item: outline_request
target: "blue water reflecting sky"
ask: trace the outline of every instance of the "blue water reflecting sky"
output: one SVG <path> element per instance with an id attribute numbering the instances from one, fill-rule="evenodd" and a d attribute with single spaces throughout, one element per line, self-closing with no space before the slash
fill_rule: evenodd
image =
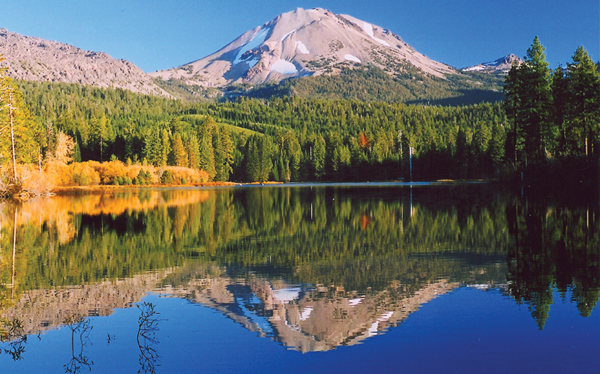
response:
<path id="1" fill-rule="evenodd" d="M 213 309 L 181 299 L 150 294 L 143 300 L 154 304 L 159 314 L 156 349 L 159 359 L 155 368 L 157 373 L 282 373 L 362 373 L 366 372 L 389 373 L 457 373 L 474 372 L 497 373 L 595 373 L 600 365 L 600 319 L 597 312 L 586 318 L 581 317 L 572 303 L 564 301 L 555 293 L 550 318 L 544 329 L 540 330 L 527 309 L 497 291 L 485 291 L 464 287 L 441 296 L 424 305 L 398 326 L 382 334 L 364 340 L 362 344 L 342 347 L 326 352 L 300 353 L 249 330 Z M 3 372 L 18 373 L 46 372 L 63 373 L 74 354 L 89 358 L 91 372 L 101 373 L 136 373 L 140 368 L 140 352 L 136 339 L 139 308 L 117 309 L 110 317 L 90 317 L 92 330 L 82 352 L 80 336 L 66 327 L 29 338 L 24 359 L 14 363 L 6 353 L 0 356 Z M 81 365 L 81 373 L 90 371 L 85 365 Z"/>

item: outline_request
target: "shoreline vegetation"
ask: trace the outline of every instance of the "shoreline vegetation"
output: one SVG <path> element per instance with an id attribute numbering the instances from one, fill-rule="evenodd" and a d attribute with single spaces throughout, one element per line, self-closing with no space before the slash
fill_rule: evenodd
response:
<path id="1" fill-rule="evenodd" d="M 578 48 L 567 68 L 548 69 L 544 49 L 537 36 L 523 61 L 514 63 L 505 79 L 503 103 L 487 103 L 458 107 L 291 97 L 279 97 L 263 100 L 240 97 L 233 102 L 191 103 L 137 94 L 128 91 L 60 83 L 12 81 L 0 66 L 0 197 L 25 199 L 31 196 L 49 194 L 55 189 L 76 189 L 78 185 L 91 190 L 94 186 L 190 186 L 210 183 L 329 182 L 476 180 L 499 180 L 510 184 L 538 188 L 591 187 L 600 184 L 600 75 L 597 67 L 583 47 Z"/>

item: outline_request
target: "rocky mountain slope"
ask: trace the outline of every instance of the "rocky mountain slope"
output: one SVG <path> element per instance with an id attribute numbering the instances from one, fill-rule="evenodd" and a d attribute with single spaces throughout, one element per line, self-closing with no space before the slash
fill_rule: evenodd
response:
<path id="1" fill-rule="evenodd" d="M 128 61 L 114 59 L 107 54 L 102 52 L 85 51 L 76 47 L 66 44 L 34 37 L 25 36 L 0 28 L 0 54 L 4 54 L 5 60 L 3 66 L 8 67 L 7 74 L 11 78 L 34 81 L 76 83 L 104 88 L 108 87 L 125 89 L 139 93 L 163 96 L 171 96 L 165 91 L 156 85 L 151 78 L 135 65 Z"/>
<path id="2" fill-rule="evenodd" d="M 515 61 L 519 64 L 524 60 L 513 54 L 511 54 L 491 62 L 482 63 L 474 66 L 468 67 L 461 69 L 462 72 L 479 72 L 495 74 L 507 74 L 510 69 L 512 65 Z"/>
<path id="3" fill-rule="evenodd" d="M 453 67 L 432 60 L 418 52 L 399 37 L 388 30 L 360 20 L 348 15 L 337 15 L 327 10 L 319 8 L 307 10 L 299 8 L 293 11 L 283 14 L 271 21 L 244 34 L 217 52 L 204 58 L 176 68 L 150 73 L 153 77 L 165 80 L 173 79 L 182 81 L 187 84 L 205 87 L 222 87 L 233 84 L 256 84 L 278 82 L 285 79 L 308 76 L 334 75 L 344 68 L 366 66 L 374 66 L 385 71 L 390 75 L 401 74 L 416 68 L 423 74 L 443 79 L 448 75 L 458 73 Z"/>

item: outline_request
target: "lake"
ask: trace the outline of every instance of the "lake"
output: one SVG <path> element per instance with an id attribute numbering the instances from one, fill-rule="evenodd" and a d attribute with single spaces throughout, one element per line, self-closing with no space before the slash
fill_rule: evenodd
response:
<path id="1" fill-rule="evenodd" d="M 600 200 L 597 194 L 558 198 L 529 191 L 509 191 L 492 184 L 441 185 L 364 184 L 251 187 L 112 190 L 102 194 L 56 196 L 18 204 L 0 202 L 0 370 L 5 373 L 307 373 L 470 373 L 600 373 L 600 316 L 596 307 L 600 294 Z"/>

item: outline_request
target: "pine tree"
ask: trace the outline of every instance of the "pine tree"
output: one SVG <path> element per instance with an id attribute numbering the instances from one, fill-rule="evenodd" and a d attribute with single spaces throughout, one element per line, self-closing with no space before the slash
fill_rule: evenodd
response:
<path id="1" fill-rule="evenodd" d="M 199 167 L 199 157 L 200 159 L 198 141 L 196 135 L 192 135 L 187 145 L 189 162 L 189 167 L 193 169 L 198 169 Z"/>
<path id="2" fill-rule="evenodd" d="M 568 64 L 569 112 L 569 120 L 572 124 L 573 130 L 581 134 L 581 138 L 578 143 L 581 144 L 586 156 L 596 152 L 600 134 L 599 124 L 600 118 L 600 77 L 596 66 L 585 49 L 579 46 L 573 57 L 573 63 Z"/>
<path id="3" fill-rule="evenodd" d="M 515 156 L 519 153 L 522 144 L 523 147 L 525 163 L 539 163 L 544 160 L 546 147 L 552 136 L 553 131 L 550 116 L 551 93 L 550 86 L 550 76 L 548 64 L 545 60 L 545 50 L 536 36 L 533 42 L 521 64 L 514 63 L 505 80 L 506 109 L 507 115 L 513 122 Z"/>
<path id="4" fill-rule="evenodd" d="M 172 147 L 174 158 L 174 162 L 176 166 L 183 167 L 188 167 L 189 165 L 188 159 L 188 155 L 184 147 L 183 142 L 179 133 L 175 133 L 173 140 L 173 147 Z"/>
<path id="5" fill-rule="evenodd" d="M 90 125 L 90 140 L 92 144 L 92 147 L 96 149 L 96 159 L 100 161 L 104 161 L 104 155 L 107 145 L 114 140 L 115 136 L 113 128 L 111 124 L 108 120 L 104 114 L 99 118 L 92 118 Z"/>
<path id="6" fill-rule="evenodd" d="M 170 144 L 171 144 L 168 131 L 165 129 L 163 129 L 160 134 L 160 141 L 161 143 L 159 156 L 158 165 L 162 167 L 167 166 L 168 161 L 170 152 L 171 152 L 171 148 Z"/>
<path id="7" fill-rule="evenodd" d="M 208 173 L 210 180 L 214 180 L 216 173 L 214 157 L 214 153 L 212 143 L 212 137 L 206 137 L 202 137 L 200 142 L 199 149 L 199 168 L 204 171 Z"/>
<path id="8" fill-rule="evenodd" d="M 551 110 L 552 121 L 557 133 L 555 139 L 555 149 L 563 156 L 571 153 L 573 148 L 572 140 L 573 132 L 568 129 L 569 125 L 567 121 L 567 114 L 569 103 L 569 94 L 568 81 L 565 75 L 565 71 L 559 66 L 554 72 L 552 79 L 552 112 Z"/>
<path id="9" fill-rule="evenodd" d="M 320 180 L 324 178 L 325 174 L 326 148 L 325 141 L 322 136 L 318 135 L 314 135 L 312 138 L 313 146 L 311 163 L 314 173 L 314 177 L 316 180 Z"/>
<path id="10" fill-rule="evenodd" d="M 272 160 L 272 143 L 270 139 L 267 135 L 263 135 L 253 134 L 248 140 L 246 144 L 245 171 L 248 182 L 264 182 L 268 180 L 273 165 Z"/>
<path id="11" fill-rule="evenodd" d="M 160 137 L 160 131 L 157 127 L 153 127 L 149 129 L 145 137 L 144 153 L 147 161 L 150 165 L 159 166 L 160 164 L 162 143 Z"/>

